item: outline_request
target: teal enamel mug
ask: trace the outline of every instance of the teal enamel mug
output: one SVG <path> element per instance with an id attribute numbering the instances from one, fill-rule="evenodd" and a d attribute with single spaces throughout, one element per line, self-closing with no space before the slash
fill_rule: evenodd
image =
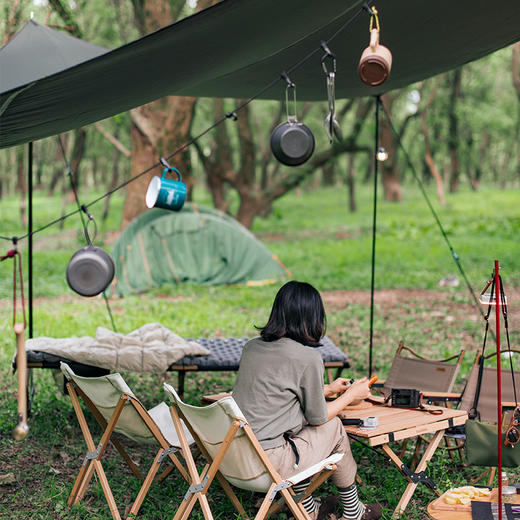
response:
<path id="1" fill-rule="evenodd" d="M 173 167 L 163 169 L 162 177 L 154 176 L 149 184 L 146 195 L 146 204 L 148 208 L 161 208 L 176 211 L 181 210 L 186 199 L 187 188 L 184 182 L 183 184 L 180 172 Z M 176 180 L 168 178 L 165 176 L 169 171 L 173 171 L 177 173 L 178 179 Z"/>

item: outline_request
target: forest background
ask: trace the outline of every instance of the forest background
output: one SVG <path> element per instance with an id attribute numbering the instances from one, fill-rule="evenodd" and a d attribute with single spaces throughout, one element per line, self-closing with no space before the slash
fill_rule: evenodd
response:
<path id="1" fill-rule="evenodd" d="M 381 100 L 391 114 L 399 136 L 426 183 L 435 183 L 439 202 L 445 203 L 445 191 L 457 192 L 462 182 L 476 191 L 483 182 L 505 189 L 518 181 L 520 154 L 520 88 L 519 61 L 520 43 L 484 59 L 419 83 L 384 95 Z M 317 139 L 316 152 L 309 162 L 300 168 L 285 168 L 273 158 L 269 146 L 270 132 L 286 116 L 282 102 L 258 101 L 244 108 L 236 122 L 228 121 L 177 156 L 175 166 L 181 171 L 189 187 L 203 186 L 209 190 L 214 206 L 233 215 L 248 228 L 256 217 L 269 215 L 275 201 L 296 187 L 348 185 L 350 212 L 357 210 L 356 186 L 370 181 L 372 173 L 373 116 L 374 99 L 341 100 L 336 109 L 344 138 L 330 146 L 322 129 L 327 103 L 300 103 L 300 116 L 313 131 Z M 200 99 L 170 96 L 101 122 L 69 132 L 63 136 L 75 183 L 84 199 L 91 191 L 109 191 L 157 162 L 158 157 L 168 155 L 238 104 L 234 99 Z M 18 31 L 29 18 L 90 42 L 111 49 L 126 43 L 212 4 L 212 0 L 156 0 L 65 1 L 61 0 L 1 0 L 0 6 L 4 15 L 0 35 L 4 43 Z M 61 193 L 63 207 L 71 200 L 70 183 L 64 172 L 63 157 L 56 138 L 52 137 L 34 143 L 35 189 L 50 194 Z M 384 200 L 400 202 L 403 198 L 402 185 L 410 179 L 409 169 L 386 119 L 382 117 L 381 142 L 390 156 L 382 165 Z M 22 224 L 26 223 L 26 147 L 19 146 L 0 151 L 0 196 L 19 194 Z M 121 222 L 122 228 L 145 209 L 143 194 L 151 176 L 158 172 L 149 172 L 127 186 Z M 103 220 L 107 217 L 111 200 L 107 197 L 98 212 Z M 164 65 L 175 71 L 173 62 Z"/>
<path id="2" fill-rule="evenodd" d="M 293 272 L 296 278 L 310 281 L 322 291 L 329 319 L 328 336 L 349 355 L 354 376 L 366 375 L 369 320 L 370 257 L 373 192 L 374 99 L 338 100 L 338 116 L 344 138 L 330 146 L 323 129 L 327 103 L 299 103 L 299 116 L 316 135 L 316 150 L 309 162 L 298 168 L 283 167 L 272 157 L 269 147 L 270 132 L 286 116 L 282 101 L 256 101 L 242 110 L 237 121 L 226 121 L 177 157 L 174 165 L 184 174 L 192 200 L 227 211 L 252 230 Z M 520 280 L 519 230 L 520 116 L 519 43 L 478 61 L 383 96 L 405 150 L 465 268 L 471 284 L 476 291 L 488 276 L 495 258 L 501 259 L 511 308 L 511 337 L 514 347 L 520 336 L 516 329 Z M 458 383 L 460 390 L 482 339 L 483 325 L 404 155 L 385 117 L 381 117 L 381 142 L 390 156 L 380 165 L 381 181 L 376 270 L 375 367 L 380 375 L 387 371 L 400 338 L 423 354 L 441 358 L 466 347 L 467 353 Z M 15 508 L 18 518 L 98 518 L 108 513 L 98 489 L 88 494 L 86 504 L 70 512 L 65 503 L 84 448 L 69 400 L 56 392 L 49 371 L 35 371 L 36 392 L 28 439 L 22 444 L 14 443 L 10 435 L 16 419 L 16 387 L 9 369 L 14 344 L 11 323 L 12 274 L 10 262 L 3 262 L 0 280 L 0 309 L 4 316 L 0 329 L 0 475 L 13 475 L 12 484 L 0 482 L 0 518 L 9 518 Z M 82 203 L 112 190 L 170 153 L 237 105 L 237 100 L 169 97 L 61 136 Z M 253 335 L 255 326 L 264 323 L 277 287 L 193 286 L 163 286 L 148 293 L 110 301 L 119 332 L 129 332 L 149 321 L 158 321 L 186 337 Z M 181 0 L 0 0 L 0 42 L 6 42 L 30 19 L 111 49 L 140 37 L 213 3 L 207 0 L 192 3 Z M 35 336 L 93 336 L 98 325 L 111 327 L 103 300 L 82 298 L 70 292 L 63 274 L 72 253 L 84 244 L 78 216 L 64 220 L 35 235 Z M 36 229 L 76 208 L 57 137 L 34 142 L 34 192 Z M 0 235 L 23 235 L 27 224 L 27 146 L 0 150 Z M 154 170 L 90 208 L 100 227 L 96 243 L 109 249 L 123 227 L 143 210 L 145 189 Z M 355 452 L 363 479 L 362 497 L 381 501 L 389 515 L 403 486 L 397 471 L 373 463 L 374 454 L 356 445 Z M 141 512 L 144 519 L 170 518 L 181 494 L 176 482 L 154 487 Z M 467 482 L 477 471 L 438 455 L 430 468 L 440 488 Z M 232 388 L 234 374 L 218 373 L 188 379 L 186 399 L 196 404 L 202 394 Z M 132 389 L 150 406 L 162 398 L 156 378 L 124 373 Z M 137 485 L 115 462 L 106 462 L 120 476 L 112 483 L 118 503 L 130 498 Z M 420 518 L 432 494 L 420 489 L 407 512 L 408 518 Z M 218 494 L 214 502 L 222 518 L 230 518 L 229 507 Z M 459 287 L 438 287 L 448 274 L 458 276 Z M 26 240 L 19 244 L 27 266 Z M 139 458 L 150 454 L 139 446 Z M 164 64 L 175 71 L 175 62 Z"/>

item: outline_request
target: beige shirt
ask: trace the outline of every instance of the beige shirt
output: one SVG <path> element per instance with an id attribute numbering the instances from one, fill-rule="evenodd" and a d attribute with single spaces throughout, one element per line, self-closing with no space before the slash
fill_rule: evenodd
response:
<path id="1" fill-rule="evenodd" d="M 299 432 L 305 424 L 317 425 L 325 423 L 329 419 L 325 401 L 323 375 L 324 369 L 322 357 L 316 350 L 285 337 L 272 342 L 265 342 L 258 338 L 254 338 L 245 345 L 242 354 L 236 383 L 233 392 L 233 396 L 249 423 L 263 448 L 268 449 L 283 445 L 283 433 L 293 435 Z"/>

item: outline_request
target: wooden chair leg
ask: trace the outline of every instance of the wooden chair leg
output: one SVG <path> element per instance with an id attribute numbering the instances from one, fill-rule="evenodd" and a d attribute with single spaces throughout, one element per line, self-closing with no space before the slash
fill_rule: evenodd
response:
<path id="1" fill-rule="evenodd" d="M 238 498 L 234 492 L 232 488 L 223 475 L 219 472 L 217 472 L 216 477 L 224 491 L 240 515 L 243 520 L 249 520 L 249 518 Z"/>
<path id="2" fill-rule="evenodd" d="M 296 520 L 310 520 L 309 516 L 306 512 L 301 503 L 297 504 L 294 500 L 293 496 L 288 489 L 284 489 L 280 491 L 293 515 Z M 262 518 L 257 515 L 255 518 L 255 520 Z M 265 499 L 268 500 L 268 494 Z"/>
<path id="3" fill-rule="evenodd" d="M 121 518 L 114 499 L 112 492 L 105 474 L 101 464 L 98 460 L 94 460 L 94 466 L 106 499 L 110 510 L 114 520 L 121 520 Z"/>
<path id="4" fill-rule="evenodd" d="M 161 481 L 165 479 L 174 469 L 174 466 L 169 466 L 158 476 L 158 480 Z"/>
<path id="5" fill-rule="evenodd" d="M 328 383 L 332 383 L 334 379 L 333 380 L 332 370 L 331 368 L 327 368 L 326 371 L 328 382 Z"/>
<path id="6" fill-rule="evenodd" d="M 423 441 L 421 437 L 416 438 L 416 442 L 413 455 L 412 457 L 411 466 L 414 467 L 416 466 L 419 460 L 422 443 Z"/>
<path id="7" fill-rule="evenodd" d="M 404 439 L 401 444 L 398 456 L 400 457 L 398 458 L 403 458 L 406 452 L 406 451 L 408 444 L 409 439 Z"/>
<path id="8" fill-rule="evenodd" d="M 489 475 L 491 468 L 488 468 L 478 476 L 471 481 L 470 484 L 472 485 L 478 482 L 487 475 Z"/>
<path id="9" fill-rule="evenodd" d="M 195 504 L 196 500 L 196 495 L 192 494 L 187 500 L 183 500 L 183 502 L 179 508 L 173 520 L 186 520 L 189 516 Z"/>
<path id="10" fill-rule="evenodd" d="M 497 467 L 490 468 L 490 470 L 487 485 L 490 486 L 491 486 L 497 471 Z"/>
<path id="11" fill-rule="evenodd" d="M 90 468 L 90 475 L 88 475 L 88 481 L 91 477 L 92 467 L 92 461 L 87 461 L 86 465 L 82 466 L 77 476 L 70 494 L 67 501 L 67 504 L 69 507 L 77 503 L 76 499 L 81 488 L 84 484 L 86 477 L 87 479 L 87 473 Z"/>
<path id="12" fill-rule="evenodd" d="M 447 449 L 448 447 L 448 454 L 450 458 L 450 460 L 454 460 L 454 457 L 453 450 L 449 448 L 451 448 L 450 441 L 449 437 L 444 436 L 444 442 Z"/>
<path id="13" fill-rule="evenodd" d="M 163 451 L 162 447 L 158 451 L 155 457 L 148 473 L 141 487 L 132 507 L 130 511 L 129 516 L 136 516 L 149 489 L 151 485 L 160 466 L 159 459 Z"/>
<path id="14" fill-rule="evenodd" d="M 91 480 L 94 473 L 95 466 L 94 465 L 94 461 L 91 461 L 86 470 L 83 476 L 82 482 L 78 485 L 75 497 L 71 505 L 75 505 L 81 501 Z"/>
<path id="15" fill-rule="evenodd" d="M 310 484 L 307 487 L 303 496 L 299 500 L 298 502 L 302 502 L 316 490 L 326 480 L 327 480 L 331 473 L 336 470 L 336 465 L 331 469 L 325 469 L 311 480 Z M 276 513 L 285 503 L 282 496 L 282 499 L 271 505 L 268 512 L 269 515 Z"/>

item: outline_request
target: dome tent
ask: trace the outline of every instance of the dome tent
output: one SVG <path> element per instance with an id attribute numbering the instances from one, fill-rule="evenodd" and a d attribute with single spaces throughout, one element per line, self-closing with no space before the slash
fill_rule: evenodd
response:
<path id="1" fill-rule="evenodd" d="M 212 208 L 186 203 L 182 211 L 178 213 L 160 209 L 152 209 L 133 220 L 121 234 L 112 250 L 116 276 L 112 291 L 121 296 L 134 292 L 142 292 L 163 284 L 189 282 L 213 285 L 232 283 L 258 282 L 280 278 L 285 275 L 285 271 L 274 255 L 243 226 L 230 216 Z"/>

